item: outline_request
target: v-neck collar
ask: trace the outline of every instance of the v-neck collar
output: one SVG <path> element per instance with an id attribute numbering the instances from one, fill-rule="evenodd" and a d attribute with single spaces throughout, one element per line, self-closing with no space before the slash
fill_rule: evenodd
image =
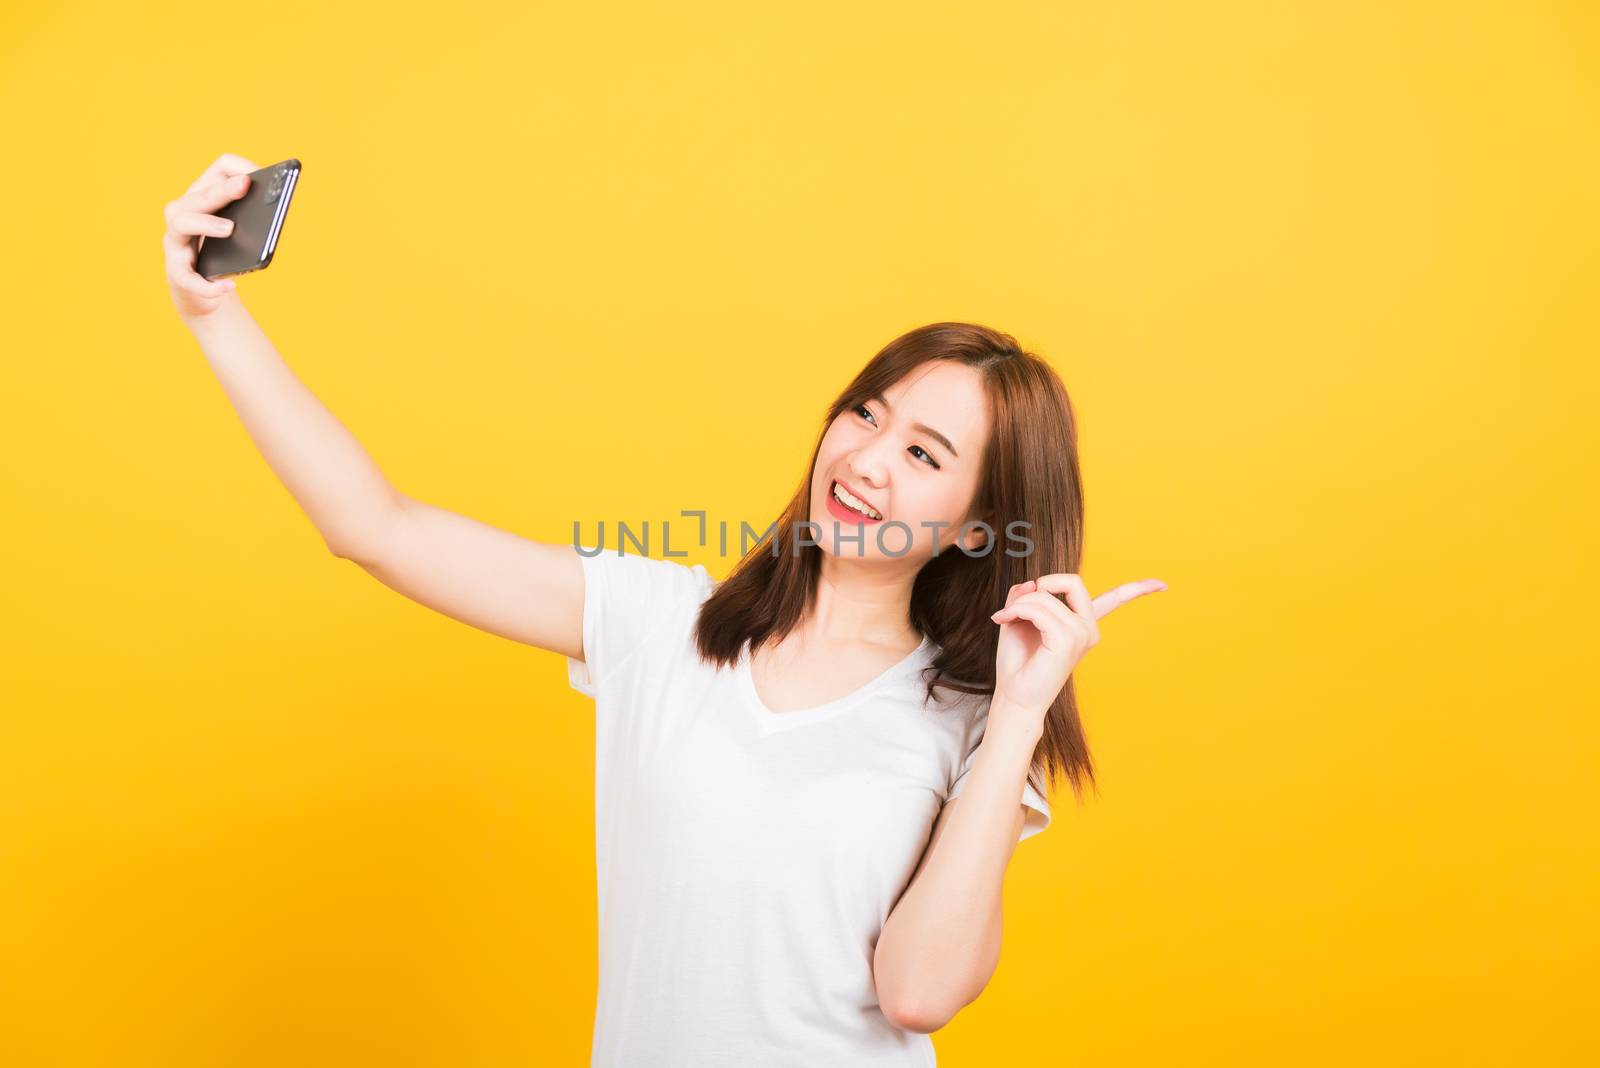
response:
<path id="1" fill-rule="evenodd" d="M 771 710 L 761 699 L 754 684 L 749 645 L 742 651 L 735 670 L 745 703 L 759 730 L 769 733 L 821 721 L 846 711 L 894 680 L 921 668 L 931 658 L 932 640 L 925 636 L 917 648 L 878 675 L 850 693 L 824 704 L 802 709 L 780 712 Z"/>

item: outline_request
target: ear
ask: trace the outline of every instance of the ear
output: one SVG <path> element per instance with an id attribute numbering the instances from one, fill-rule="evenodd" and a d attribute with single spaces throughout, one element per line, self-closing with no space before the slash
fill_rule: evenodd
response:
<path id="1" fill-rule="evenodd" d="M 967 529 L 963 534 L 960 540 L 966 550 L 975 553 L 983 549 L 990 537 L 983 528 L 974 526 Z M 987 522 L 992 528 L 993 522 L 983 517 L 969 517 L 965 522 Z"/>

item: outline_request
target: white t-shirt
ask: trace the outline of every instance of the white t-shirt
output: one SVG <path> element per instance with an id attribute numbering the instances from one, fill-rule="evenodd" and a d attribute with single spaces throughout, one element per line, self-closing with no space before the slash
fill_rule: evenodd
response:
<path id="1" fill-rule="evenodd" d="M 591 1063 L 598 1068 L 875 1068 L 936 1065 L 930 1036 L 898 1029 L 880 1011 L 872 973 L 873 950 L 887 916 L 910 880 L 945 800 L 961 791 L 987 716 L 988 698 L 954 695 L 924 707 L 919 671 L 934 654 L 931 641 L 844 699 L 803 710 L 772 712 L 760 702 L 748 669 L 748 648 L 736 667 L 714 671 L 698 660 L 692 634 L 699 607 L 715 586 L 706 568 L 607 549 L 581 559 L 586 582 L 582 626 L 585 660 L 568 659 L 569 683 L 596 701 L 596 840 L 600 964 Z M 1020 801 L 1029 807 L 1022 839 L 1049 826 L 1047 801 L 1027 784 Z"/>

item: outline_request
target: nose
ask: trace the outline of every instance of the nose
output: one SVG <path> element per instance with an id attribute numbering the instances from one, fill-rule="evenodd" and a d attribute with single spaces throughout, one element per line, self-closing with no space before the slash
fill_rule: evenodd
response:
<path id="1" fill-rule="evenodd" d="M 847 467 L 852 477 L 863 489 L 872 488 L 881 488 L 885 481 L 886 463 L 879 451 L 880 439 L 854 452 L 848 459 Z"/>

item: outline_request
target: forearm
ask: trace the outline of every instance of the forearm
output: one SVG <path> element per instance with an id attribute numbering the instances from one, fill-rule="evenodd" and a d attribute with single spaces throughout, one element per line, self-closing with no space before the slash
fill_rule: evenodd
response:
<path id="1" fill-rule="evenodd" d="M 1040 732 L 998 729 L 986 732 L 978 747 L 958 805 L 951 811 L 940 842 L 889 916 L 880 935 L 880 963 L 884 984 L 900 992 L 901 1004 L 911 1004 L 927 1029 L 936 1029 L 981 993 L 998 964 L 1002 933 L 1002 896 L 1004 875 L 1017 844 L 1022 820 L 1020 801 Z"/>
<path id="2" fill-rule="evenodd" d="M 346 556 L 376 538 L 400 497 L 364 448 L 290 369 L 235 293 L 230 293 L 214 312 L 185 320 L 258 450 L 334 552 Z"/>

